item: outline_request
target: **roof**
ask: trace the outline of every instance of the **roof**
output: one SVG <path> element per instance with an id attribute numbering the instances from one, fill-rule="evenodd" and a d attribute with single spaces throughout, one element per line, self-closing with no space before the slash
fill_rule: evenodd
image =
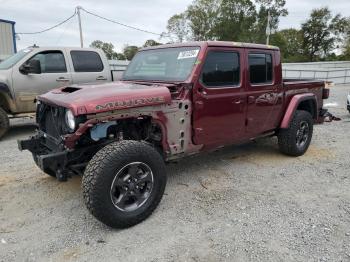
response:
<path id="1" fill-rule="evenodd" d="M 245 48 L 264 49 L 270 49 L 279 50 L 279 48 L 275 46 L 269 45 L 258 44 L 250 43 L 235 42 L 223 41 L 197 41 L 193 42 L 188 42 L 182 43 L 168 44 L 156 46 L 147 47 L 140 50 L 158 49 L 161 48 L 186 47 L 189 46 L 195 46 L 204 47 L 208 46 L 213 47 L 241 47 Z"/>
<path id="2" fill-rule="evenodd" d="M 9 23 L 13 25 L 16 23 L 16 22 L 8 20 L 2 19 L 0 19 L 0 22 Z"/>

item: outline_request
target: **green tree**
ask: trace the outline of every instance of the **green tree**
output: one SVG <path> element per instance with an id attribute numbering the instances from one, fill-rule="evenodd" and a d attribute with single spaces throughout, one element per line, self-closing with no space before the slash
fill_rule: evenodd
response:
<path id="1" fill-rule="evenodd" d="M 303 35 L 303 46 L 304 53 L 310 61 L 314 61 L 319 58 L 326 57 L 337 47 L 337 43 L 339 43 L 346 32 L 346 30 L 348 23 L 348 19 L 343 17 L 339 14 L 332 16 L 331 11 L 326 7 L 318 9 L 312 10 L 310 17 L 306 22 L 302 24 L 301 28 Z"/>
<path id="2" fill-rule="evenodd" d="M 190 30 L 188 20 L 186 14 L 187 13 L 179 13 L 181 14 L 176 14 L 171 17 L 168 21 L 167 26 L 167 30 L 168 34 L 171 38 L 175 37 L 174 42 L 180 42 L 180 43 L 191 38 L 190 34 Z"/>
<path id="3" fill-rule="evenodd" d="M 193 40 L 197 41 L 201 41 L 206 40 L 215 39 L 215 31 L 217 24 L 217 19 L 219 15 L 219 11 L 220 1 L 218 0 L 194 0 L 192 4 L 188 7 L 186 11 L 186 15 Z"/>
<path id="4" fill-rule="evenodd" d="M 285 0 L 194 0 L 184 13 L 172 16 L 168 21 L 167 31 L 176 37 L 176 41 L 181 42 L 190 39 L 198 41 L 207 40 L 245 41 L 261 43 L 265 43 L 266 39 L 265 35 L 268 15 L 268 9 L 271 16 L 271 28 L 276 30 L 279 22 L 279 17 L 287 15 L 288 11 L 284 8 L 285 4 Z"/>
<path id="5" fill-rule="evenodd" d="M 131 60 L 138 51 L 140 49 L 136 46 L 132 46 L 126 45 L 128 46 L 125 46 L 123 50 L 123 54 L 127 60 Z"/>
<path id="6" fill-rule="evenodd" d="M 112 43 L 106 43 L 99 40 L 94 40 L 90 45 L 90 47 L 100 49 L 104 52 L 107 58 L 107 59 L 112 60 L 110 59 L 115 59 L 117 58 L 117 54 L 114 50 L 114 47 Z"/>
<path id="7" fill-rule="evenodd" d="M 143 47 L 156 46 L 160 45 L 162 44 L 152 39 L 150 39 L 148 40 L 144 43 Z"/>
<path id="8" fill-rule="evenodd" d="M 235 41 L 239 41 L 244 42 L 249 41 L 252 34 L 253 27 L 252 26 L 256 20 L 256 10 L 254 4 L 249 0 L 238 0 L 234 1 L 230 0 L 222 0 L 218 11 L 219 15 L 217 19 L 213 35 L 215 35 L 216 40 Z"/>
<path id="9" fill-rule="evenodd" d="M 285 7 L 285 0 L 258 0 L 259 8 L 257 12 L 256 19 L 253 32 L 251 35 L 251 42 L 259 43 L 264 44 L 266 43 L 266 31 L 268 19 L 268 15 L 270 12 L 270 30 L 273 32 L 277 30 L 279 22 L 279 18 L 282 16 L 285 16 L 289 13 Z"/>
<path id="10" fill-rule="evenodd" d="M 301 31 L 296 29 L 291 28 L 289 29 L 285 29 L 277 32 L 272 35 L 271 34 L 271 39 L 270 43 L 273 45 L 280 47 L 283 62 L 301 62 L 306 60 L 304 56 L 303 55 L 302 44 L 303 40 L 303 36 Z"/>
<path id="11" fill-rule="evenodd" d="M 116 53 L 116 59 L 119 60 L 126 60 L 126 58 L 124 54 L 122 53 Z"/>

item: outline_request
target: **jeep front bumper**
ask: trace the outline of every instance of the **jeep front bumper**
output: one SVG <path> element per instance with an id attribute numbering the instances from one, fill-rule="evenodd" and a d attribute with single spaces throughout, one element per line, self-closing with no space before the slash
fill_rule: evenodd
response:
<path id="1" fill-rule="evenodd" d="M 32 153 L 34 161 L 41 170 L 51 175 L 55 175 L 60 181 L 64 181 L 73 174 L 82 175 L 87 164 L 96 152 L 106 145 L 109 141 L 101 143 L 90 144 L 84 146 L 80 145 L 73 149 L 65 148 L 63 139 L 57 139 L 39 130 L 37 134 L 27 139 L 17 141 L 19 150 L 28 150 Z"/>
<path id="2" fill-rule="evenodd" d="M 65 150 L 60 150 L 61 147 L 59 142 L 52 138 L 47 138 L 49 137 L 40 131 L 38 134 L 28 139 L 22 140 L 17 140 L 19 151 L 27 150 L 31 152 L 33 156 L 34 160 L 38 167 L 46 173 L 55 174 L 58 179 L 63 181 L 67 179 L 68 171 L 67 167 L 68 161 L 69 151 Z"/>

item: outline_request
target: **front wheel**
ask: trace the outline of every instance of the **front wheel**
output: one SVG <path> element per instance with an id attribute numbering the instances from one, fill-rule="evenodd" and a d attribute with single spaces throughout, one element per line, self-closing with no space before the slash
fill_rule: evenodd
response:
<path id="1" fill-rule="evenodd" d="M 124 140 L 126 141 L 116 142 L 108 145 L 99 151 L 90 161 L 85 171 L 82 181 L 83 192 L 86 205 L 90 212 L 99 220 L 110 227 L 117 228 L 124 228 L 132 226 L 139 223 L 147 218 L 152 213 L 159 203 L 164 193 L 166 182 L 166 174 L 164 161 L 159 153 L 154 148 L 147 144 L 142 142 Z"/>
<path id="2" fill-rule="evenodd" d="M 287 155 L 294 156 L 300 156 L 304 154 L 307 150 L 310 144 L 312 138 L 313 130 L 313 120 L 311 115 L 308 111 L 297 110 L 292 120 L 288 129 L 283 129 L 279 131 L 278 137 L 278 141 L 279 147 L 281 152 Z"/>

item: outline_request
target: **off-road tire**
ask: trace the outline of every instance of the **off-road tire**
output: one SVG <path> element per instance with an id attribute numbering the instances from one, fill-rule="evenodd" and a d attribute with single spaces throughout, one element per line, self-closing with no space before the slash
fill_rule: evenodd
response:
<path id="1" fill-rule="evenodd" d="M 41 169 L 44 173 L 52 177 L 56 177 L 56 173 L 52 170 L 47 168 L 48 169 L 43 170 Z M 38 164 L 38 162 L 37 158 L 35 154 L 32 154 L 33 159 L 35 163 L 37 166 L 38 167 L 40 168 Z"/>
<path id="2" fill-rule="evenodd" d="M 105 224 L 113 228 L 126 228 L 137 224 L 149 217 L 161 200 L 166 186 L 166 170 L 164 161 L 160 154 L 151 146 L 143 142 L 128 140 L 112 143 L 106 146 L 96 153 L 94 157 L 89 162 L 82 178 L 82 187 L 85 204 L 92 215 Z M 115 177 L 117 177 L 117 173 L 126 165 L 134 162 L 142 162 L 149 166 L 153 174 L 153 188 L 148 198 L 144 204 L 133 211 L 121 211 L 113 204 L 110 193 L 111 187 Z"/>
<path id="3" fill-rule="evenodd" d="M 295 113 L 293 118 L 288 129 L 281 129 L 278 134 L 278 142 L 280 151 L 285 154 L 291 156 L 300 156 L 304 154 L 307 150 L 310 144 L 312 138 L 313 128 L 313 119 L 310 113 L 306 111 L 301 110 L 297 110 Z M 305 142 L 302 146 L 298 146 L 297 139 L 298 130 L 300 129 L 301 123 L 307 123 L 309 131 L 308 136 Z"/>
<path id="4" fill-rule="evenodd" d="M 5 110 L 3 110 L 0 106 L 0 140 L 3 137 L 8 130 L 10 125 L 8 116 Z"/>

